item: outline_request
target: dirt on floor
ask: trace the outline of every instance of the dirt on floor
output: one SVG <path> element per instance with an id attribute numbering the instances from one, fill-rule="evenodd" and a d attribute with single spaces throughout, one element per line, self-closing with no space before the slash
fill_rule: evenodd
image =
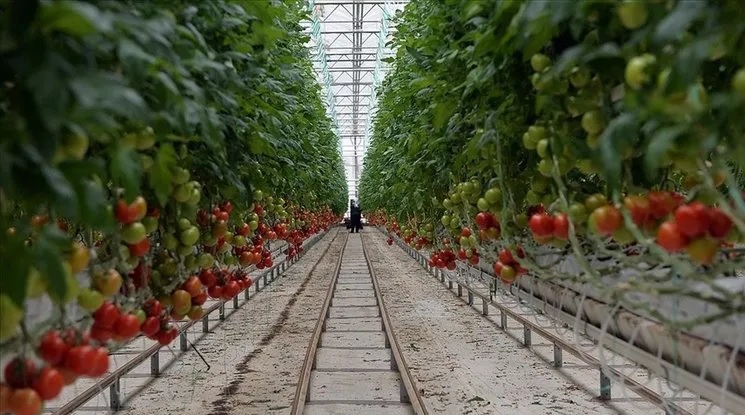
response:
<path id="1" fill-rule="evenodd" d="M 299 376 L 311 335 L 320 314 L 321 307 L 345 239 L 345 234 L 336 231 L 332 230 L 281 277 L 268 286 L 195 345 L 212 367 L 209 371 L 196 353 L 185 353 L 178 363 L 164 373 L 146 389 L 126 403 L 126 408 L 119 413 L 130 415 L 177 414 L 182 415 L 273 414 L 288 413 L 294 397 Z M 328 246 L 328 251 L 323 260 L 319 260 Z M 318 262 L 312 273 L 311 268 Z"/>
<path id="2" fill-rule="evenodd" d="M 607 405 L 597 400 L 596 396 L 580 387 L 573 381 L 499 329 L 492 323 L 452 294 L 397 246 L 387 246 L 385 235 L 371 228 L 364 233 L 367 250 L 378 279 L 382 295 L 405 359 L 413 374 L 417 389 L 422 391 L 425 405 L 430 413 L 449 414 L 502 414 L 506 415 L 555 414 L 650 414 L 650 407 L 626 410 Z M 583 375 L 590 384 L 597 384 L 598 370 L 587 370 Z"/>

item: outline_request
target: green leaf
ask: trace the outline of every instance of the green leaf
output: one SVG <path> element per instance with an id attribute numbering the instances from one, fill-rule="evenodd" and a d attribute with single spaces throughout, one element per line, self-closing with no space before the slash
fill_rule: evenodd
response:
<path id="1" fill-rule="evenodd" d="M 622 162 L 621 155 L 625 147 L 629 145 L 634 145 L 639 133 L 639 124 L 635 114 L 628 113 L 623 113 L 611 121 L 603 132 L 599 140 L 599 150 L 604 169 L 606 181 L 611 189 L 619 189 L 621 185 Z"/>
<path id="2" fill-rule="evenodd" d="M 0 261 L 3 265 L 3 276 L 0 280 L 0 293 L 8 295 L 13 302 L 21 308 L 26 297 L 28 274 L 33 261 L 25 244 L 25 240 L 19 232 L 12 236 L 8 236 L 5 231 L 0 236 Z"/>
<path id="3" fill-rule="evenodd" d="M 72 36 L 81 37 L 92 34 L 97 31 L 108 31 L 111 27 L 111 22 L 108 16 L 102 14 L 99 9 L 90 4 L 76 1 L 57 1 L 53 2 L 43 2 L 40 13 L 39 22 L 40 26 L 46 31 L 59 31 L 68 34 Z"/>
<path id="4" fill-rule="evenodd" d="M 436 105 L 434 111 L 433 126 L 437 129 L 441 128 L 445 125 L 452 115 L 456 108 L 457 107 L 449 102 L 441 102 Z"/>
<path id="5" fill-rule="evenodd" d="M 56 208 L 68 216 L 72 217 L 76 217 L 78 213 L 76 208 L 77 204 L 77 197 L 72 185 L 58 169 L 48 165 L 42 165 L 41 170 L 42 174 L 46 181 L 49 187 L 55 195 L 54 203 Z"/>
<path id="6" fill-rule="evenodd" d="M 70 241 L 67 236 L 57 226 L 49 225 L 44 227 L 37 240 L 34 245 L 34 266 L 46 280 L 51 295 L 57 298 L 64 298 L 67 293 L 67 275 L 63 266 L 63 258 L 61 254 L 64 250 L 70 246 Z"/>
<path id="7" fill-rule="evenodd" d="M 686 131 L 688 127 L 683 125 L 662 128 L 655 132 L 652 136 L 645 152 L 644 159 L 644 165 L 646 174 L 651 178 L 656 178 L 658 170 L 664 157 L 670 150 L 674 148 L 675 140 Z"/>
<path id="8" fill-rule="evenodd" d="M 160 146 L 154 158 L 154 161 L 149 173 L 149 184 L 153 189 L 161 205 L 166 205 L 169 197 L 173 190 L 172 175 L 173 168 L 177 166 L 176 152 L 171 144 L 167 143 Z"/>
<path id="9" fill-rule="evenodd" d="M 119 146 L 111 156 L 111 163 L 110 170 L 112 179 L 125 190 L 125 198 L 130 201 L 140 194 L 139 181 L 141 173 L 141 165 L 137 153 L 132 149 Z"/>
<path id="10" fill-rule="evenodd" d="M 663 20 L 656 26 L 653 38 L 654 43 L 661 45 L 669 43 L 681 37 L 686 32 L 688 28 L 695 19 L 700 16 L 707 7 L 712 7 L 707 2 L 701 1 L 679 1 L 673 11 L 667 14 Z"/>

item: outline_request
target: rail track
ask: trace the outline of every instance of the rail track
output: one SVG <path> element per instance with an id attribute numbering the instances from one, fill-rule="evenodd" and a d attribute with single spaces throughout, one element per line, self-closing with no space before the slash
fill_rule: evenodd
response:
<path id="1" fill-rule="evenodd" d="M 427 414 L 421 395 L 414 386 L 413 379 L 404 359 L 381 296 L 374 270 L 366 254 L 363 240 L 359 234 L 349 234 L 339 258 L 306 354 L 291 412 L 296 415 L 305 414 L 345 414 L 370 415 Z"/>

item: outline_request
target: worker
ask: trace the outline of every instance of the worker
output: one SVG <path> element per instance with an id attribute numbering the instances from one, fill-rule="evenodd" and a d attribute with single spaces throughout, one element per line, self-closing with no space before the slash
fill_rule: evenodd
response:
<path id="1" fill-rule="evenodd" d="M 351 228 L 350 233 L 358 233 L 362 229 L 361 220 L 361 209 L 358 203 L 357 204 L 353 198 L 350 202 L 350 208 Z"/>

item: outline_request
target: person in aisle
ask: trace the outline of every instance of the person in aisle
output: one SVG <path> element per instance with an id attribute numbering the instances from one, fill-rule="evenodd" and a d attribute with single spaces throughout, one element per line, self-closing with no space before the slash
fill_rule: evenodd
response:
<path id="1" fill-rule="evenodd" d="M 350 202 L 350 208 L 351 228 L 350 233 L 358 233 L 362 229 L 361 220 L 361 209 L 358 203 L 357 204 L 353 198 Z"/>

